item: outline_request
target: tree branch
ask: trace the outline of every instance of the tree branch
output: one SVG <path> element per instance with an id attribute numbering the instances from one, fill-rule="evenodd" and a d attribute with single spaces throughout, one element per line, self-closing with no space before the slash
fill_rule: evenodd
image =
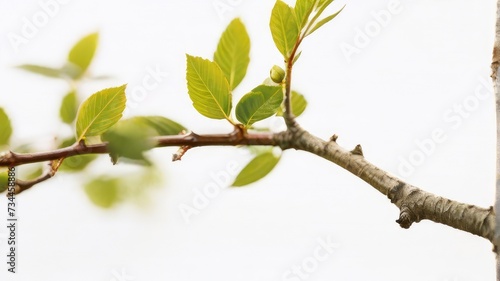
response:
<path id="1" fill-rule="evenodd" d="M 192 133 L 174 136 L 163 136 L 154 138 L 157 147 L 178 146 L 188 148 L 202 146 L 227 146 L 250 145 L 278 146 L 284 150 L 291 149 L 304 150 L 324 158 L 346 169 L 369 184 L 388 197 L 400 210 L 398 222 L 402 228 L 409 228 L 412 223 L 426 219 L 443 224 L 483 237 L 493 242 L 494 234 L 495 216 L 492 208 L 483 208 L 451 200 L 426 192 L 395 177 L 373 165 L 364 158 L 362 149 L 359 144 L 351 151 L 345 150 L 336 143 L 337 136 L 333 135 L 328 142 L 310 134 L 294 122 L 294 126 L 281 133 L 248 133 L 237 126 L 231 134 L 214 134 L 200 135 Z M 52 151 L 36 153 L 21 154 L 9 152 L 0 158 L 0 166 L 16 166 L 31 163 L 60 159 L 82 154 L 100 154 L 108 152 L 108 143 L 87 146 L 81 142 L 72 146 Z M 53 174 L 46 174 L 35 180 L 24 184 L 30 187 L 53 176 L 57 169 L 52 169 Z"/>
<path id="2" fill-rule="evenodd" d="M 15 187 L 14 194 L 18 194 L 32 187 L 37 184 L 47 180 L 51 178 L 55 175 L 55 171 L 52 168 L 52 161 L 50 165 L 50 169 L 47 169 L 43 174 L 36 178 L 32 180 L 26 180 L 28 181 L 17 179 L 16 179 L 15 183 Z"/>
<path id="3" fill-rule="evenodd" d="M 275 146 L 279 143 L 275 140 L 278 134 L 268 133 L 246 133 L 236 128 L 231 134 L 215 134 L 199 135 L 193 132 L 184 135 L 166 136 L 155 137 L 156 147 L 181 146 L 197 147 L 202 146 L 226 146 L 249 145 Z M 82 141 L 72 146 L 51 151 L 34 153 L 17 153 L 10 151 L 0 155 L 0 167 L 8 167 L 54 160 L 85 154 L 104 154 L 109 153 L 107 143 L 96 144 L 92 145 L 85 145 Z"/>
<path id="4" fill-rule="evenodd" d="M 495 215 L 492 207 L 487 209 L 447 199 L 424 191 L 401 180 L 377 167 L 365 159 L 359 144 L 353 150 L 348 151 L 339 146 L 335 141 L 337 136 L 332 137 L 328 142 L 314 136 L 297 126 L 294 135 L 288 136 L 290 147 L 309 152 L 322 157 L 340 166 L 366 182 L 385 195 L 401 210 L 397 223 L 404 228 L 409 228 L 411 224 L 426 219 L 453 227 L 485 238 L 493 242 L 494 235 Z"/>

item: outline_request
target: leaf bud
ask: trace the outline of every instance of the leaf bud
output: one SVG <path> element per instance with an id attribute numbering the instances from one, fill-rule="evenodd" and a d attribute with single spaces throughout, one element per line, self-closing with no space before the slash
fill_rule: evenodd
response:
<path id="1" fill-rule="evenodd" d="M 285 71 L 280 67 L 276 65 L 275 65 L 271 68 L 270 73 L 270 77 L 274 83 L 281 83 L 285 77 Z"/>

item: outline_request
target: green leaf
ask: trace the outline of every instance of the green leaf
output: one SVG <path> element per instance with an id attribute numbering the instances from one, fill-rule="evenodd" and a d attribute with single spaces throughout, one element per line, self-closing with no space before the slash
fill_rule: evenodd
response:
<path id="1" fill-rule="evenodd" d="M 302 53 L 302 51 L 301 51 L 297 53 L 294 58 L 293 63 L 294 65 L 296 62 L 300 57 Z"/>
<path id="2" fill-rule="evenodd" d="M 270 27 L 272 35 L 274 41 L 276 46 L 287 61 L 296 43 L 299 34 L 299 30 L 294 10 L 286 4 L 281 0 L 277 0 L 277 1 L 272 11 L 270 23 Z"/>
<path id="3" fill-rule="evenodd" d="M 77 96 L 75 91 L 71 91 L 63 98 L 62 103 L 60 109 L 60 116 L 61 120 L 65 123 L 70 124 L 75 120 L 78 108 Z"/>
<path id="4" fill-rule="evenodd" d="M 115 178 L 98 178 L 86 183 L 84 188 L 87 195 L 92 202 L 96 205 L 103 208 L 109 208 L 116 204 L 119 200 L 119 195 L 120 181 Z"/>
<path id="5" fill-rule="evenodd" d="M 177 135 L 186 130 L 186 128 L 178 123 L 167 118 L 160 116 L 140 116 L 136 117 L 133 117 L 141 120 L 146 123 L 157 132 L 157 135 Z"/>
<path id="6" fill-rule="evenodd" d="M 79 76 L 83 75 L 92 61 L 97 47 L 98 39 L 98 33 L 93 33 L 84 37 L 77 42 L 72 48 L 69 53 L 68 57 L 68 61 L 73 64 L 79 67 L 80 71 L 80 75 Z"/>
<path id="7" fill-rule="evenodd" d="M 134 163 L 150 165 L 150 163 L 142 153 L 156 146 L 151 137 L 162 135 L 176 135 L 185 130 L 183 126 L 167 118 L 160 116 L 137 116 L 129 119 L 121 120 L 102 135 L 103 141 L 107 141 L 110 155 L 115 164 L 119 157 L 135 160 L 142 160 Z"/>
<path id="8" fill-rule="evenodd" d="M 186 76 L 188 88 L 188 92 L 195 108 L 199 113 L 209 118 L 218 119 L 229 119 L 230 112 L 232 107 L 232 98 L 228 82 L 219 66 L 215 63 L 208 60 L 187 55 L 187 74 Z"/>
<path id="9" fill-rule="evenodd" d="M 340 10 L 333 14 L 323 19 L 317 23 L 316 24 L 306 35 L 307 36 L 311 34 L 319 28 L 330 21 L 334 18 L 342 11 L 345 6 L 343 6 Z"/>
<path id="10" fill-rule="evenodd" d="M 280 158 L 276 156 L 270 151 L 261 154 L 257 156 L 246 165 L 238 175 L 235 180 L 232 186 L 239 187 L 247 185 L 261 179 L 271 172 L 278 162 Z"/>
<path id="11" fill-rule="evenodd" d="M 89 136 L 99 136 L 116 123 L 120 119 L 125 108 L 126 100 L 125 91 L 126 85 L 102 90 L 94 94 L 82 103 L 78 111 L 76 125 L 76 130 L 77 142 Z"/>
<path id="12" fill-rule="evenodd" d="M 317 12 L 317 16 L 320 16 L 322 13 L 334 0 L 320 0 L 317 6 L 316 5 Z"/>
<path id="13" fill-rule="evenodd" d="M 10 139 L 13 129 L 10 121 L 6 113 L 3 108 L 0 107 L 0 147 L 5 145 L 9 145 Z"/>
<path id="14" fill-rule="evenodd" d="M 295 91 L 292 91 L 292 104 L 291 102 L 292 107 L 292 111 L 295 116 L 296 117 L 300 116 L 304 111 L 306 108 L 308 103 L 303 95 Z M 283 110 L 280 106 L 276 115 L 279 116 L 283 116 Z"/>
<path id="15" fill-rule="evenodd" d="M 156 135 L 156 130 L 147 124 L 144 119 L 138 118 L 133 118 L 129 119 L 121 120 L 102 135 L 103 141 L 108 141 L 108 149 L 115 164 L 118 157 L 123 157 L 134 160 L 145 160 L 140 163 L 150 164 L 148 162 L 142 153 L 154 147 L 155 143 L 151 140 L 151 136 Z"/>
<path id="16" fill-rule="evenodd" d="M 0 193 L 1 193 L 8 189 L 8 169 L 6 168 L 0 168 Z"/>
<path id="17" fill-rule="evenodd" d="M 78 172 L 83 170 L 92 162 L 97 159 L 98 155 L 92 154 L 86 154 L 82 155 L 78 155 L 67 158 L 65 158 L 63 162 L 59 168 L 60 171 L 71 172 Z M 59 145 L 59 148 L 62 148 L 70 146 L 76 143 L 76 139 L 73 137 L 66 139 Z"/>
<path id="18" fill-rule="evenodd" d="M 269 117 L 275 114 L 283 101 L 283 91 L 281 86 L 272 86 L 260 85 L 247 94 L 243 96 L 236 107 L 236 118 L 247 127 L 251 126 L 254 123 Z"/>
<path id="19" fill-rule="evenodd" d="M 29 64 L 25 64 L 17 66 L 17 68 L 34 73 L 48 77 L 55 78 L 64 78 L 68 76 L 60 69 L 53 68 L 44 66 Z"/>
<path id="20" fill-rule="evenodd" d="M 71 172 L 78 172 L 83 170 L 92 162 L 97 159 L 97 155 L 89 154 L 85 154 L 87 155 L 81 155 L 75 156 L 68 158 L 65 159 L 59 168 L 60 171 Z"/>
<path id="21" fill-rule="evenodd" d="M 228 26 L 222 35 L 218 44 L 217 49 L 214 54 L 214 62 L 218 64 L 222 71 L 223 71 L 231 89 L 236 88 L 245 76 L 250 59 L 249 55 L 250 51 L 250 39 L 244 25 L 240 19 L 234 19 Z"/>
<path id="22" fill-rule="evenodd" d="M 294 9 L 298 25 L 300 30 L 307 24 L 309 16 L 311 13 L 315 5 L 316 0 L 297 0 Z"/>

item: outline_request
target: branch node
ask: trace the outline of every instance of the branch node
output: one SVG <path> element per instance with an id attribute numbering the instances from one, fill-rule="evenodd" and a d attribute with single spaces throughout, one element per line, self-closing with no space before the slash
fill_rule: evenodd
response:
<path id="1" fill-rule="evenodd" d="M 398 220 L 395 221 L 402 227 L 402 228 L 407 229 L 411 226 L 413 222 L 418 222 L 418 221 L 415 217 L 415 216 L 411 210 L 408 206 L 402 206 L 401 209 L 400 215 Z"/>
<path id="2" fill-rule="evenodd" d="M 353 154 L 363 156 L 363 153 L 361 145 L 358 144 L 354 149 L 350 151 L 352 155 Z"/>
<path id="3" fill-rule="evenodd" d="M 331 136 L 329 140 L 331 141 L 329 142 L 336 142 L 338 138 L 338 135 L 335 134 Z"/>
<path id="4" fill-rule="evenodd" d="M 2 165 L 5 166 L 11 166 L 13 165 L 15 161 L 16 155 L 14 152 L 10 151 L 7 151 L 0 153 L 0 163 L 4 164 Z M 4 165 L 6 164 L 11 164 L 9 165 Z"/>
<path id="5" fill-rule="evenodd" d="M 85 141 L 86 140 L 82 139 L 78 142 L 77 146 L 83 148 L 87 147 L 86 146 Z"/>

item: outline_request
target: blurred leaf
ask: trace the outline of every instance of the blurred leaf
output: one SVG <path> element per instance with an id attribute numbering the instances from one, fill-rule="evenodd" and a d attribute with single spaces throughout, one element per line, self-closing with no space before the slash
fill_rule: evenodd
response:
<path id="1" fill-rule="evenodd" d="M 236 118 L 247 127 L 251 126 L 254 123 L 269 117 L 275 114 L 283 101 L 283 91 L 281 86 L 272 86 L 260 85 L 247 94 L 242 97 L 236 107 Z"/>
<path id="2" fill-rule="evenodd" d="M 214 62 L 216 62 L 224 73 L 231 89 L 236 88 L 245 76 L 250 59 L 249 55 L 250 51 L 250 39 L 244 25 L 240 19 L 234 19 L 228 26 L 221 36 L 216 52 L 214 54 Z"/>
<path id="3" fill-rule="evenodd" d="M 59 168 L 60 171 L 71 172 L 78 172 L 84 170 L 93 160 L 97 159 L 98 155 L 92 154 L 85 154 L 83 155 L 79 155 L 67 158 L 63 162 Z M 72 145 L 76 143 L 76 138 L 72 137 L 63 141 L 59 147 L 60 148 L 67 147 Z"/>
<path id="4" fill-rule="evenodd" d="M 71 91 L 63 98 L 62 103 L 60 109 L 60 116 L 61 120 L 65 123 L 70 124 L 75 120 L 78 108 L 77 96 L 75 91 Z"/>
<path id="5" fill-rule="evenodd" d="M 99 38 L 98 33 L 93 33 L 84 37 L 77 42 L 70 51 L 68 57 L 68 61 L 73 64 L 80 68 L 80 74 L 77 78 L 84 74 L 91 62 L 93 58 L 97 47 L 98 39 Z"/>
<path id="6" fill-rule="evenodd" d="M 120 120 L 120 119 L 125 108 L 126 100 L 125 91 L 126 85 L 102 90 L 90 96 L 87 100 L 83 102 L 78 111 L 76 125 L 77 142 L 88 136 L 99 136 Z"/>
<path id="7" fill-rule="evenodd" d="M 0 147 L 5 145 L 9 145 L 10 139 L 13 129 L 10 121 L 6 113 L 3 108 L 0 107 Z"/>
<path id="8" fill-rule="evenodd" d="M 29 153 L 34 151 L 32 145 L 33 144 L 25 144 L 27 143 L 14 147 L 13 151 L 17 152 L 18 153 Z"/>
<path id="9" fill-rule="evenodd" d="M 300 30 L 305 26 L 312 11 L 314 7 L 316 1 L 314 0 L 297 0 L 294 9 L 298 25 Z"/>
<path id="10" fill-rule="evenodd" d="M 18 65 L 17 67 L 24 70 L 41 75 L 48 77 L 55 78 L 65 78 L 66 74 L 60 69 L 53 68 L 44 66 L 29 64 Z"/>
<path id="11" fill-rule="evenodd" d="M 39 177 L 43 174 L 43 169 L 42 165 L 37 165 L 35 168 L 35 169 L 30 170 L 27 174 L 24 179 L 27 180 L 31 180 L 35 179 Z"/>
<path id="12" fill-rule="evenodd" d="M 83 74 L 81 68 L 78 66 L 70 62 L 66 62 L 63 66 L 60 71 L 66 76 L 64 77 L 72 78 L 70 79 L 75 80 L 77 79 Z"/>
<path id="13" fill-rule="evenodd" d="M 218 119 L 229 119 L 230 112 L 232 107 L 232 100 L 229 85 L 222 71 L 217 64 L 208 60 L 187 55 L 187 76 L 188 92 L 191 99 L 196 110 L 203 115 L 209 118 Z"/>
<path id="14" fill-rule="evenodd" d="M 83 170 L 92 162 L 99 156 L 91 154 L 86 154 L 84 155 L 79 155 L 68 158 L 66 158 L 59 168 L 60 171 L 71 172 L 78 172 Z"/>
<path id="15" fill-rule="evenodd" d="M 136 117 L 133 117 L 139 119 L 146 123 L 156 131 L 158 135 L 177 135 L 186 130 L 186 128 L 178 123 L 167 118 L 160 116 L 140 116 Z"/>
<path id="16" fill-rule="evenodd" d="M 156 134 L 156 131 L 149 124 L 145 122 L 145 119 L 137 118 L 130 118 L 132 119 L 121 120 L 102 135 L 103 141 L 108 141 L 108 150 L 115 163 L 119 156 L 135 160 L 143 160 L 144 164 L 149 164 L 149 161 L 144 157 L 143 152 L 147 151 L 155 146 L 150 137 Z"/>
<path id="17" fill-rule="evenodd" d="M 0 194 L 8 189 L 8 169 L 6 168 L 0 168 Z"/>
<path id="18" fill-rule="evenodd" d="M 281 0 L 277 0 L 275 5 L 272 11 L 270 23 L 270 27 L 274 43 L 286 60 L 288 60 L 291 53 L 295 45 L 298 38 L 299 32 L 298 26 L 293 9 Z"/>
<path id="19" fill-rule="evenodd" d="M 239 187 L 247 185 L 261 179 L 271 172 L 279 161 L 280 157 L 275 156 L 272 151 L 268 151 L 257 156 L 246 165 L 238 175 L 235 180 L 232 186 Z"/>
<path id="20" fill-rule="evenodd" d="M 333 14 L 323 19 L 317 23 L 316 24 L 306 35 L 307 36 L 311 34 L 319 28 L 325 24 L 330 21 L 334 18 L 342 11 L 345 6 L 343 6 L 340 10 Z"/>
<path id="21" fill-rule="evenodd" d="M 144 206 L 149 206 L 148 201 L 148 196 L 153 187 L 159 187 L 162 182 L 163 177 L 162 176 L 163 171 L 161 171 L 153 167 L 140 167 L 140 170 L 136 172 L 120 176 L 121 187 L 122 187 L 119 191 L 120 197 L 125 200 L 129 200 Z"/>
<path id="22" fill-rule="evenodd" d="M 85 191 L 92 202 L 98 206 L 105 208 L 110 208 L 115 206 L 119 203 L 126 201 L 131 201 L 143 206 L 148 206 L 149 201 L 147 196 L 152 189 L 151 188 L 159 185 L 162 181 L 162 172 L 152 167 L 137 167 L 135 172 L 130 173 L 126 173 L 112 177 L 106 176 L 94 179 L 85 184 Z"/>
<path id="23" fill-rule="evenodd" d="M 120 181 L 115 178 L 98 178 L 86 183 L 84 188 L 87 195 L 92 202 L 96 205 L 103 208 L 110 208 L 119 201 L 119 195 Z"/>
<path id="24" fill-rule="evenodd" d="M 109 142 L 108 146 L 112 160 L 115 164 L 119 157 L 123 157 L 134 160 L 143 160 L 140 162 L 135 163 L 148 165 L 151 163 L 144 157 L 143 152 L 149 150 L 155 146 L 155 142 L 150 138 L 154 136 L 167 135 L 177 135 L 186 129 L 183 126 L 167 118 L 160 116 L 138 116 L 128 119 L 122 120 L 105 132 L 102 137 L 103 140 Z"/>
<path id="25" fill-rule="evenodd" d="M 97 76 L 93 76 L 89 77 L 90 79 L 97 80 L 102 80 L 113 79 L 114 77 L 110 75 L 95 75 Z"/>
<path id="26" fill-rule="evenodd" d="M 303 95 L 295 91 L 292 91 L 292 96 L 291 94 L 292 100 L 291 99 L 292 103 L 291 102 L 292 107 L 292 111 L 295 116 L 296 117 L 300 116 L 304 111 L 306 108 L 308 103 Z M 282 107 L 280 107 L 277 112 L 276 116 L 283 116 L 283 111 Z"/>

